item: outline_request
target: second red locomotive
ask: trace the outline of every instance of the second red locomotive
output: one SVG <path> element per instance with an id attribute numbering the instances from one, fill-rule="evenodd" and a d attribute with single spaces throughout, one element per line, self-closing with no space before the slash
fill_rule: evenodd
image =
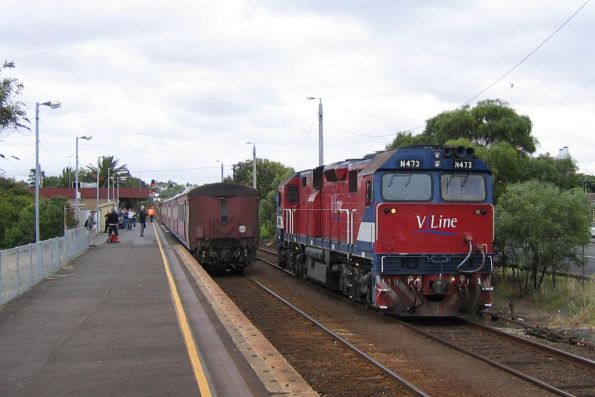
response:
<path id="1" fill-rule="evenodd" d="M 258 213 L 259 197 L 257 190 L 247 186 L 231 183 L 213 183 L 190 189 L 170 199 L 163 201 L 160 206 L 161 220 L 166 227 L 196 258 L 210 272 L 234 271 L 240 273 L 255 261 L 259 240 L 259 217 Z"/>
<path id="2" fill-rule="evenodd" d="M 355 300 L 389 313 L 420 316 L 452 316 L 462 312 L 474 313 L 491 305 L 492 289 L 491 283 L 494 212 L 492 201 L 492 176 L 484 162 L 473 155 L 472 149 L 428 146 L 413 146 L 375 154 L 359 160 L 349 160 L 296 173 L 278 188 L 277 234 L 280 265 L 296 274 L 339 291 Z"/>

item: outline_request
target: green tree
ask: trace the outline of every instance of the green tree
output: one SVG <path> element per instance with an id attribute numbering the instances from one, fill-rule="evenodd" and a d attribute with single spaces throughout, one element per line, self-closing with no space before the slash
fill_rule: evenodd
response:
<path id="1" fill-rule="evenodd" d="M 499 100 L 488 100 L 479 102 L 473 109 L 467 105 L 452 111 L 444 112 L 428 120 L 423 135 L 427 136 L 430 142 L 441 144 L 451 139 L 463 137 L 482 146 L 489 146 L 497 142 L 507 142 L 519 151 L 526 154 L 535 152 L 537 140 L 531 136 L 532 123 L 528 116 L 517 115 L 516 111 Z"/>
<path id="2" fill-rule="evenodd" d="M 20 128 L 30 129 L 27 125 L 29 122 L 24 109 L 24 104 L 16 99 L 21 93 L 24 87 L 22 83 L 17 78 L 2 77 L 2 72 L 6 69 L 10 69 L 15 67 L 13 62 L 5 61 L 3 65 L 0 69 L 0 141 L 13 130 Z"/>
<path id="3" fill-rule="evenodd" d="M 391 150 L 397 148 L 415 145 L 426 144 L 433 144 L 429 136 L 423 134 L 415 135 L 411 132 L 404 131 L 402 132 L 398 132 L 396 136 L 392 142 L 386 145 L 386 150 Z"/>
<path id="4" fill-rule="evenodd" d="M 179 185 L 175 182 L 170 180 L 167 182 L 155 182 L 159 192 L 159 199 L 164 200 L 170 198 L 184 191 L 185 187 L 184 185 Z"/>
<path id="5" fill-rule="evenodd" d="M 576 180 L 575 175 L 578 168 L 575 162 L 570 156 L 561 158 L 555 158 L 548 153 L 534 158 L 528 158 L 523 167 L 521 178 L 523 180 L 529 180 L 533 179 L 545 182 L 550 182 L 559 187 L 565 189 L 569 189 L 576 186 Z"/>
<path id="6" fill-rule="evenodd" d="M 293 168 L 284 166 L 283 164 L 265 159 L 257 159 L 256 163 L 257 179 L 257 187 L 260 197 L 260 209 L 261 237 L 265 239 L 270 237 L 275 232 L 276 218 L 275 213 L 276 209 L 275 198 L 275 192 L 280 182 L 294 172 Z M 251 159 L 238 163 L 233 166 L 233 177 L 226 180 L 246 185 L 252 186 L 253 163 Z"/>
<path id="7" fill-rule="evenodd" d="M 33 204 L 33 196 L 28 187 L 24 182 L 17 182 L 13 179 L 0 177 L 0 247 L 7 247 L 5 242 L 6 230 L 18 222 L 21 209 Z"/>
<path id="8" fill-rule="evenodd" d="M 74 186 L 75 178 L 75 171 L 74 169 L 70 167 L 62 168 L 62 172 L 58 178 L 59 178 L 59 187 L 66 187 L 70 188 Z"/>
<path id="9" fill-rule="evenodd" d="M 521 153 L 528 154 L 535 152 L 537 140 L 531 136 L 532 123 L 528 116 L 518 115 L 515 110 L 509 107 L 498 99 L 478 102 L 476 106 L 472 108 L 467 105 L 457 109 L 441 113 L 427 120 L 424 131 L 420 134 L 415 136 L 406 132 L 400 132 L 391 143 L 387 145 L 387 150 L 413 144 L 423 144 L 442 145 L 451 140 L 465 138 L 469 141 L 480 146 L 488 147 L 499 142 L 505 142 L 509 144 Z"/>
<path id="10" fill-rule="evenodd" d="M 42 186 L 45 187 L 62 187 L 61 185 L 61 181 L 59 176 L 45 176 L 43 179 Z"/>
<path id="11" fill-rule="evenodd" d="M 510 261 L 519 268 L 518 284 L 521 297 L 531 288 L 535 290 L 539 289 L 547 271 L 555 272 L 561 269 L 566 261 L 580 262 L 575 247 L 589 243 L 589 204 L 584 193 L 579 189 L 568 191 L 562 190 L 550 183 L 530 181 L 510 185 L 502 196 L 496 212 L 496 245 L 506 261 Z"/>
<path id="12" fill-rule="evenodd" d="M 68 203 L 67 199 L 59 197 L 44 199 L 40 201 L 40 217 L 39 221 L 41 234 L 39 239 L 44 240 L 64 235 L 65 209 Z M 34 203 L 30 203 L 19 211 L 17 222 L 11 225 L 6 231 L 4 244 L 4 248 L 19 246 L 34 242 L 35 217 L 34 212 Z M 74 221 L 70 215 L 66 220 L 67 224 L 73 225 Z"/>
<path id="13" fill-rule="evenodd" d="M 119 160 L 112 156 L 105 156 L 100 159 L 99 167 L 95 164 L 91 163 L 87 165 L 87 169 L 83 176 L 79 175 L 79 179 L 90 183 L 97 182 L 97 174 L 99 170 L 99 183 L 100 187 L 107 187 L 108 182 L 108 172 L 110 176 L 118 175 L 120 186 L 127 186 L 130 175 L 126 165 L 119 165 Z"/>

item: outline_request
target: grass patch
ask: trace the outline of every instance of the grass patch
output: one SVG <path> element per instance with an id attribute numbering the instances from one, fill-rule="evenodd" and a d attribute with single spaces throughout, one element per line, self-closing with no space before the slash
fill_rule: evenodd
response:
<path id="1" fill-rule="evenodd" d="M 552 318 L 555 322 L 581 324 L 595 327 L 595 282 L 557 276 L 555 288 L 551 275 L 546 277 L 540 289 L 536 291 L 531 291 L 522 298 L 519 293 L 518 282 L 511 269 L 499 268 L 494 274 L 494 299 L 497 307 L 506 310 L 510 302 L 514 302 L 515 307 L 534 307 L 538 309 L 545 310 L 552 314 Z"/>

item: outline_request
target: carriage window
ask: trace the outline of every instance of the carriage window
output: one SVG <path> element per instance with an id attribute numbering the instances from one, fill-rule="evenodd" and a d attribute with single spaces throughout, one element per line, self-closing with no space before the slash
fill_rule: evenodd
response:
<path id="1" fill-rule="evenodd" d="M 288 186 L 287 193 L 288 202 L 293 204 L 298 203 L 299 199 L 298 192 L 298 187 L 294 185 Z"/>
<path id="2" fill-rule="evenodd" d="M 430 174 L 418 173 L 386 173 L 382 179 L 382 195 L 385 200 L 402 201 L 429 201 L 432 197 L 432 180 Z"/>
<path id="3" fill-rule="evenodd" d="M 486 193 L 485 180 L 482 174 L 458 173 L 456 174 L 443 174 L 441 177 L 441 190 L 442 198 L 446 201 L 479 202 L 486 200 Z"/>
<path id="4" fill-rule="evenodd" d="M 224 224 L 229 222 L 229 208 L 228 199 L 226 198 L 219 198 L 220 206 L 220 219 L 221 223 L 225 223 Z"/>

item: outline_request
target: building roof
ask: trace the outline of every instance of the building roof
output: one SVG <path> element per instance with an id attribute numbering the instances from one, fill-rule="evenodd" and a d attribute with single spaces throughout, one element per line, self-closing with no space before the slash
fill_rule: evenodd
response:
<path id="1" fill-rule="evenodd" d="M 122 187 L 118 188 L 119 199 L 150 199 L 151 190 L 148 188 L 139 188 Z M 40 188 L 40 196 L 45 198 L 58 197 L 63 197 L 71 199 L 74 199 L 75 195 L 74 188 L 65 188 L 47 187 L 45 188 Z M 81 199 L 97 199 L 97 188 L 80 188 L 79 190 Z M 99 188 L 99 195 L 100 199 L 106 199 L 108 196 L 108 188 Z M 110 188 L 110 196 L 112 196 L 113 192 Z"/>

